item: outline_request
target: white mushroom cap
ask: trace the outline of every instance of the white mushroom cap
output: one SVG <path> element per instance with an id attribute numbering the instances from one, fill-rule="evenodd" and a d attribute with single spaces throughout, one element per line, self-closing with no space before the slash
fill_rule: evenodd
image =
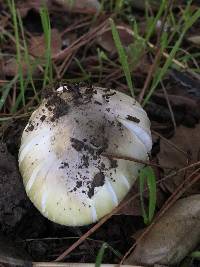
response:
<path id="1" fill-rule="evenodd" d="M 19 155 L 19 166 L 27 194 L 33 203 L 45 217 L 59 224 L 75 226 L 93 223 L 111 211 L 126 195 L 138 176 L 138 171 L 142 168 L 142 164 L 120 159 L 112 160 L 102 155 L 102 152 L 136 158 L 142 160 L 147 160 L 152 144 L 150 129 L 150 123 L 145 111 L 134 99 L 120 92 L 97 87 L 92 88 L 84 87 L 74 89 L 65 86 L 62 91 L 59 87 L 57 92 L 51 93 L 49 97 L 45 98 L 40 106 L 32 115 L 23 133 Z"/>

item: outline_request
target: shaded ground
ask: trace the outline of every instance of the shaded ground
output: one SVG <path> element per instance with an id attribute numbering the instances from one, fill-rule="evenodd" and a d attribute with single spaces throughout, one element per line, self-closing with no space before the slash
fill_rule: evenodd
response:
<path id="1" fill-rule="evenodd" d="M 0 149 L 0 232 L 24 248 L 34 261 L 50 261 L 54 260 L 80 237 L 94 226 L 80 227 L 62 227 L 47 220 L 37 211 L 26 196 L 18 169 L 17 160 L 21 134 L 32 111 L 37 107 L 42 94 L 48 93 L 46 85 L 52 82 L 50 78 L 43 85 L 46 62 L 46 45 L 39 11 L 40 4 L 36 1 L 15 1 L 24 25 L 24 32 L 31 57 L 32 75 L 36 89 L 34 89 L 30 80 L 25 85 L 25 104 L 22 100 L 23 96 L 19 79 L 13 82 L 9 88 L 5 86 L 19 75 L 19 65 L 16 59 L 16 46 L 17 42 L 11 12 L 4 2 L 0 0 L 0 24 L 3 35 L 1 46 L 0 67 L 0 84 L 2 93 L 0 118 L 2 123 L 0 131 L 1 140 Z M 145 12 L 130 5 L 118 14 L 106 4 L 105 11 L 95 19 L 96 7 L 84 8 L 73 11 L 63 7 L 58 1 L 49 1 L 50 18 L 52 29 L 51 51 L 53 75 L 53 79 L 56 83 L 69 82 L 93 84 L 113 88 L 131 95 L 120 64 L 107 17 L 113 15 L 117 21 L 117 25 L 122 27 L 119 31 L 122 42 L 127 51 L 137 97 L 139 98 L 148 74 L 151 69 L 157 54 L 157 49 L 151 49 L 147 46 L 139 53 L 136 61 L 132 50 L 140 51 L 134 38 L 128 33 L 130 22 L 127 18 L 135 19 L 138 23 L 139 31 L 142 37 L 146 29 Z M 169 173 L 161 166 L 166 166 L 179 169 L 199 160 L 200 150 L 200 141 L 198 137 L 200 113 L 200 84 L 199 69 L 200 59 L 194 55 L 199 54 L 199 44 L 189 40 L 190 37 L 198 37 L 200 25 L 199 19 L 193 27 L 189 30 L 182 43 L 181 49 L 177 52 L 176 58 L 180 64 L 171 66 L 145 107 L 151 121 L 154 141 L 151 162 L 162 165 L 154 168 L 158 182 Z M 97 254 L 103 243 L 107 242 L 111 247 L 121 253 L 119 257 L 108 248 L 102 261 L 109 263 L 118 263 L 135 241 L 144 225 L 139 200 L 134 200 L 125 208 L 106 222 L 92 235 L 66 257 L 67 262 L 94 262 Z M 158 186 L 156 212 L 160 209 L 169 196 L 174 193 L 176 189 L 191 172 L 184 172 L 184 174 L 165 181 Z M 185 5 L 185 1 L 180 1 L 173 9 L 175 19 L 182 15 Z M 20 66 L 24 77 L 27 78 L 29 69 L 23 52 Z M 159 31 L 156 27 L 149 41 L 156 47 Z M 185 195 L 199 193 L 199 180 L 194 186 L 189 188 Z M 157 65 L 156 71 L 163 66 L 166 59 L 162 54 L 160 61 Z M 169 54 L 175 42 L 171 43 L 165 48 L 165 52 Z M 173 33 L 175 25 L 171 25 L 169 20 L 169 38 Z M 196 11 L 199 3 L 194 1 L 192 8 Z M 157 9 L 153 7 L 149 14 L 156 15 Z M 133 196 L 138 190 L 137 185 L 129 195 Z M 23 33 L 20 32 L 20 45 L 23 46 Z M 165 138 L 172 138 L 172 144 L 167 144 Z M 180 28 L 172 40 L 177 39 L 180 33 Z M 154 72 L 151 73 L 151 82 L 154 78 Z M 148 206 L 147 194 L 144 202 Z M 135 43 L 134 50 L 129 48 Z M 10 38 L 6 33 L 12 34 Z"/>

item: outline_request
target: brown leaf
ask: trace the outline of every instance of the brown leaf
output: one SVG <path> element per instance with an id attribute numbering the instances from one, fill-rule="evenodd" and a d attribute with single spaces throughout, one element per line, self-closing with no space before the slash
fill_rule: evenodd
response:
<path id="1" fill-rule="evenodd" d="M 10 76 L 12 77 L 16 75 L 19 71 L 19 65 L 16 60 L 15 58 L 12 58 L 8 60 L 4 63 L 3 70 L 3 74 L 6 76 Z M 27 75 L 28 68 L 25 62 L 21 62 L 22 70 L 24 76 Z"/>
<path id="2" fill-rule="evenodd" d="M 199 136 L 200 130 L 200 123 L 194 128 L 188 128 L 181 126 L 177 128 L 174 136 L 169 140 L 173 143 L 187 153 L 189 154 L 186 155 L 177 150 L 173 147 L 167 144 L 161 138 L 160 145 L 160 152 L 158 155 L 160 165 L 164 165 L 171 168 L 175 168 L 179 169 L 184 167 L 189 163 L 193 163 L 199 160 L 200 152 L 200 140 Z M 184 174 L 176 175 L 173 180 L 171 179 L 164 182 L 164 186 L 172 193 L 176 187 L 183 181 L 185 174 L 186 173 L 182 173 Z M 167 170 L 165 170 L 165 174 L 168 174 Z"/>
<path id="3" fill-rule="evenodd" d="M 195 36 L 191 36 L 187 38 L 188 40 L 189 41 L 195 45 L 200 46 L 200 35 L 193 35 Z"/>
<path id="4" fill-rule="evenodd" d="M 116 25 L 120 27 L 118 27 L 118 31 L 122 45 L 126 48 L 127 57 L 130 67 L 131 70 L 133 70 L 140 75 L 148 73 L 150 65 L 150 62 L 146 54 L 143 46 L 138 41 L 134 39 L 133 35 L 131 33 L 131 28 L 127 25 L 123 23 Z M 103 49 L 112 54 L 117 53 L 117 49 L 113 39 L 112 32 L 111 30 L 108 30 L 102 34 L 98 37 L 96 41 L 98 45 L 102 47 Z M 136 54 L 134 51 L 137 51 L 137 56 Z"/>
<path id="5" fill-rule="evenodd" d="M 32 36 L 30 41 L 29 52 L 32 55 L 36 57 L 43 57 L 45 56 L 46 48 L 45 42 L 45 38 L 44 33 L 43 35 L 37 36 Z M 51 55 L 54 56 L 61 50 L 62 45 L 62 41 L 60 33 L 56 29 L 52 29 L 51 34 Z"/>
<path id="6" fill-rule="evenodd" d="M 105 32 L 97 38 L 97 42 L 102 48 L 111 53 L 115 53 L 117 51 L 116 48 L 112 35 L 112 32 L 113 31 L 109 30 Z M 127 47 L 127 46 L 133 42 L 133 36 L 127 31 L 125 29 L 127 26 L 130 30 L 130 27 L 126 25 L 123 25 L 124 27 L 124 29 L 120 29 L 118 30 L 121 41 L 123 46 Z M 120 26 L 122 26 L 121 25 L 117 25 Z"/>
<path id="7" fill-rule="evenodd" d="M 19 11 L 23 19 L 32 8 L 38 12 L 39 12 L 39 10 L 43 5 L 47 6 L 48 10 L 51 11 L 59 10 L 76 13 L 94 14 L 100 11 L 100 3 L 96 0 L 28 0 L 26 1 L 19 1 L 19 3 L 17 3 L 17 8 Z"/>
<path id="8" fill-rule="evenodd" d="M 173 265 L 178 263 L 196 247 L 200 239 L 200 194 L 178 200 L 173 207 L 171 207 L 141 240 L 134 251 L 130 256 L 125 263 L 128 264 L 146 264 L 151 265 L 156 263 L 169 265 Z"/>
<path id="9" fill-rule="evenodd" d="M 198 102 L 198 100 L 190 97 L 188 96 L 182 95 L 180 91 L 180 94 L 179 92 L 176 94 L 168 94 L 168 98 L 172 106 L 179 107 L 183 107 L 183 106 L 187 108 L 187 109 L 191 109 L 195 110 L 200 113 L 200 108 Z M 163 99 L 165 99 L 165 98 L 164 94 L 159 93 L 155 93 L 155 95 Z"/>
<path id="10" fill-rule="evenodd" d="M 45 4 L 49 9 L 49 2 L 51 1 L 45 0 L 28 0 L 26 1 L 18 1 L 16 5 L 19 12 L 22 18 L 24 18 L 27 14 L 29 11 L 29 10 L 33 9 L 39 12 L 39 9 Z"/>

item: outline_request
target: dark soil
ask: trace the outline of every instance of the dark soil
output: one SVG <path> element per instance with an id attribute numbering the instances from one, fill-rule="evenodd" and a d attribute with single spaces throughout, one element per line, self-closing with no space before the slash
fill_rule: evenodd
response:
<path id="1" fill-rule="evenodd" d="M 126 119 L 127 117 L 127 119 L 136 123 L 139 123 L 141 121 L 137 118 L 129 115 L 127 115 Z"/>
<path id="2" fill-rule="evenodd" d="M 53 122 L 60 117 L 67 114 L 68 112 L 68 106 L 66 102 L 60 97 L 56 94 L 52 94 L 51 97 L 48 98 L 46 106 L 48 110 L 49 107 L 53 112 L 53 115 L 51 119 L 52 123 Z"/>
<path id="3" fill-rule="evenodd" d="M 0 146 L 0 224 L 1 230 L 6 233 L 11 231 L 11 228 L 15 227 L 15 226 L 22 218 L 26 211 L 26 208 L 28 208 L 29 204 L 26 197 L 23 186 L 21 178 L 18 171 L 16 159 L 8 151 L 6 145 L 1 143 Z"/>
<path id="4" fill-rule="evenodd" d="M 88 197 L 91 198 L 92 198 L 93 194 L 94 196 L 94 191 L 96 187 L 99 187 L 104 185 L 105 181 L 105 177 L 103 173 L 101 172 L 97 173 L 94 177 L 94 180 L 92 182 L 88 192 Z"/>

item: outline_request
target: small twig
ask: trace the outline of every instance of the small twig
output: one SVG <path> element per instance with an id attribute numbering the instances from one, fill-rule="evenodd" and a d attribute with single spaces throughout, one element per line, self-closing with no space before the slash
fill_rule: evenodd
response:
<path id="1" fill-rule="evenodd" d="M 120 69 L 116 69 L 112 71 L 111 72 L 111 73 L 106 76 L 106 80 L 108 80 L 106 81 L 113 80 L 116 76 L 118 79 L 124 75 L 121 69 L 120 67 Z"/>
<path id="2" fill-rule="evenodd" d="M 185 155 L 185 157 L 188 157 L 188 153 L 183 150 L 177 146 L 169 140 L 167 139 L 157 132 L 153 130 L 151 130 L 153 134 L 154 134 L 159 137 L 167 144 L 170 146 L 171 146 L 175 149 L 181 153 Z"/>
<path id="3" fill-rule="evenodd" d="M 74 42 L 68 47 L 58 53 L 57 55 L 53 56 L 53 59 L 57 61 L 63 60 L 68 54 L 72 53 L 76 50 L 78 49 L 85 44 L 85 43 L 90 41 L 98 35 L 102 34 L 102 30 L 104 29 L 107 24 L 108 26 L 108 19 L 107 19 L 97 27 L 91 30 L 85 34 L 83 35 Z"/>
<path id="4" fill-rule="evenodd" d="M 162 208 L 163 209 L 168 206 L 171 202 L 171 201 L 175 201 L 174 202 L 190 187 L 191 187 L 191 186 L 195 181 L 196 183 L 196 178 L 199 179 L 199 175 L 195 176 L 195 179 L 192 179 L 192 181 L 190 181 L 193 176 L 200 171 L 200 168 L 197 169 L 193 172 L 179 185 L 173 193 L 164 204 Z M 161 214 L 161 211 L 160 212 Z"/>
<path id="5" fill-rule="evenodd" d="M 164 85 L 162 81 L 161 82 L 161 86 L 164 93 L 165 98 L 168 106 L 168 108 L 170 112 L 171 117 L 174 128 L 175 131 L 176 129 L 176 123 L 174 113 L 172 109 L 172 108 L 168 95 L 167 90 L 166 90 Z"/>
<path id="6" fill-rule="evenodd" d="M 110 158 L 122 159 L 125 160 L 139 163 L 150 166 L 166 169 L 169 169 L 174 170 L 173 168 L 166 166 L 162 166 L 158 164 L 143 160 L 137 159 L 133 157 L 126 156 L 113 154 L 103 153 L 100 155 Z"/>
<path id="7" fill-rule="evenodd" d="M 3 83 L 3 84 L 9 82 L 8 80 L 0 80 L 0 84 Z"/>
<path id="8" fill-rule="evenodd" d="M 59 70 L 60 77 L 63 78 L 63 77 L 71 63 L 74 58 L 74 57 L 76 53 L 75 51 L 74 53 L 70 54 L 67 58 L 66 56 L 66 61 L 65 59 Z"/>
<path id="9" fill-rule="evenodd" d="M 91 23 L 91 16 L 89 17 L 87 17 L 78 21 L 79 22 L 76 22 L 72 25 L 71 26 L 66 28 L 61 34 L 62 37 L 67 33 L 71 31 L 73 31 L 88 25 Z"/>
<path id="10" fill-rule="evenodd" d="M 32 267 L 93 267 L 96 265 L 93 263 L 66 263 L 68 262 L 63 263 L 47 262 L 33 262 L 32 265 Z M 101 267 L 121 267 L 117 264 L 105 264 L 101 263 Z M 142 267 L 144 266 L 134 265 L 123 265 L 123 267 Z M 3 267 L 5 267 L 4 265 Z"/>
<path id="11" fill-rule="evenodd" d="M 147 75 L 147 79 L 146 77 L 144 85 L 140 93 L 138 98 L 138 102 L 141 103 L 145 94 L 145 93 L 147 89 L 148 88 L 153 76 L 153 72 L 154 73 L 160 59 L 162 55 L 162 53 L 161 48 L 158 48 L 156 54 L 153 64 L 150 67 L 150 69 Z"/>

